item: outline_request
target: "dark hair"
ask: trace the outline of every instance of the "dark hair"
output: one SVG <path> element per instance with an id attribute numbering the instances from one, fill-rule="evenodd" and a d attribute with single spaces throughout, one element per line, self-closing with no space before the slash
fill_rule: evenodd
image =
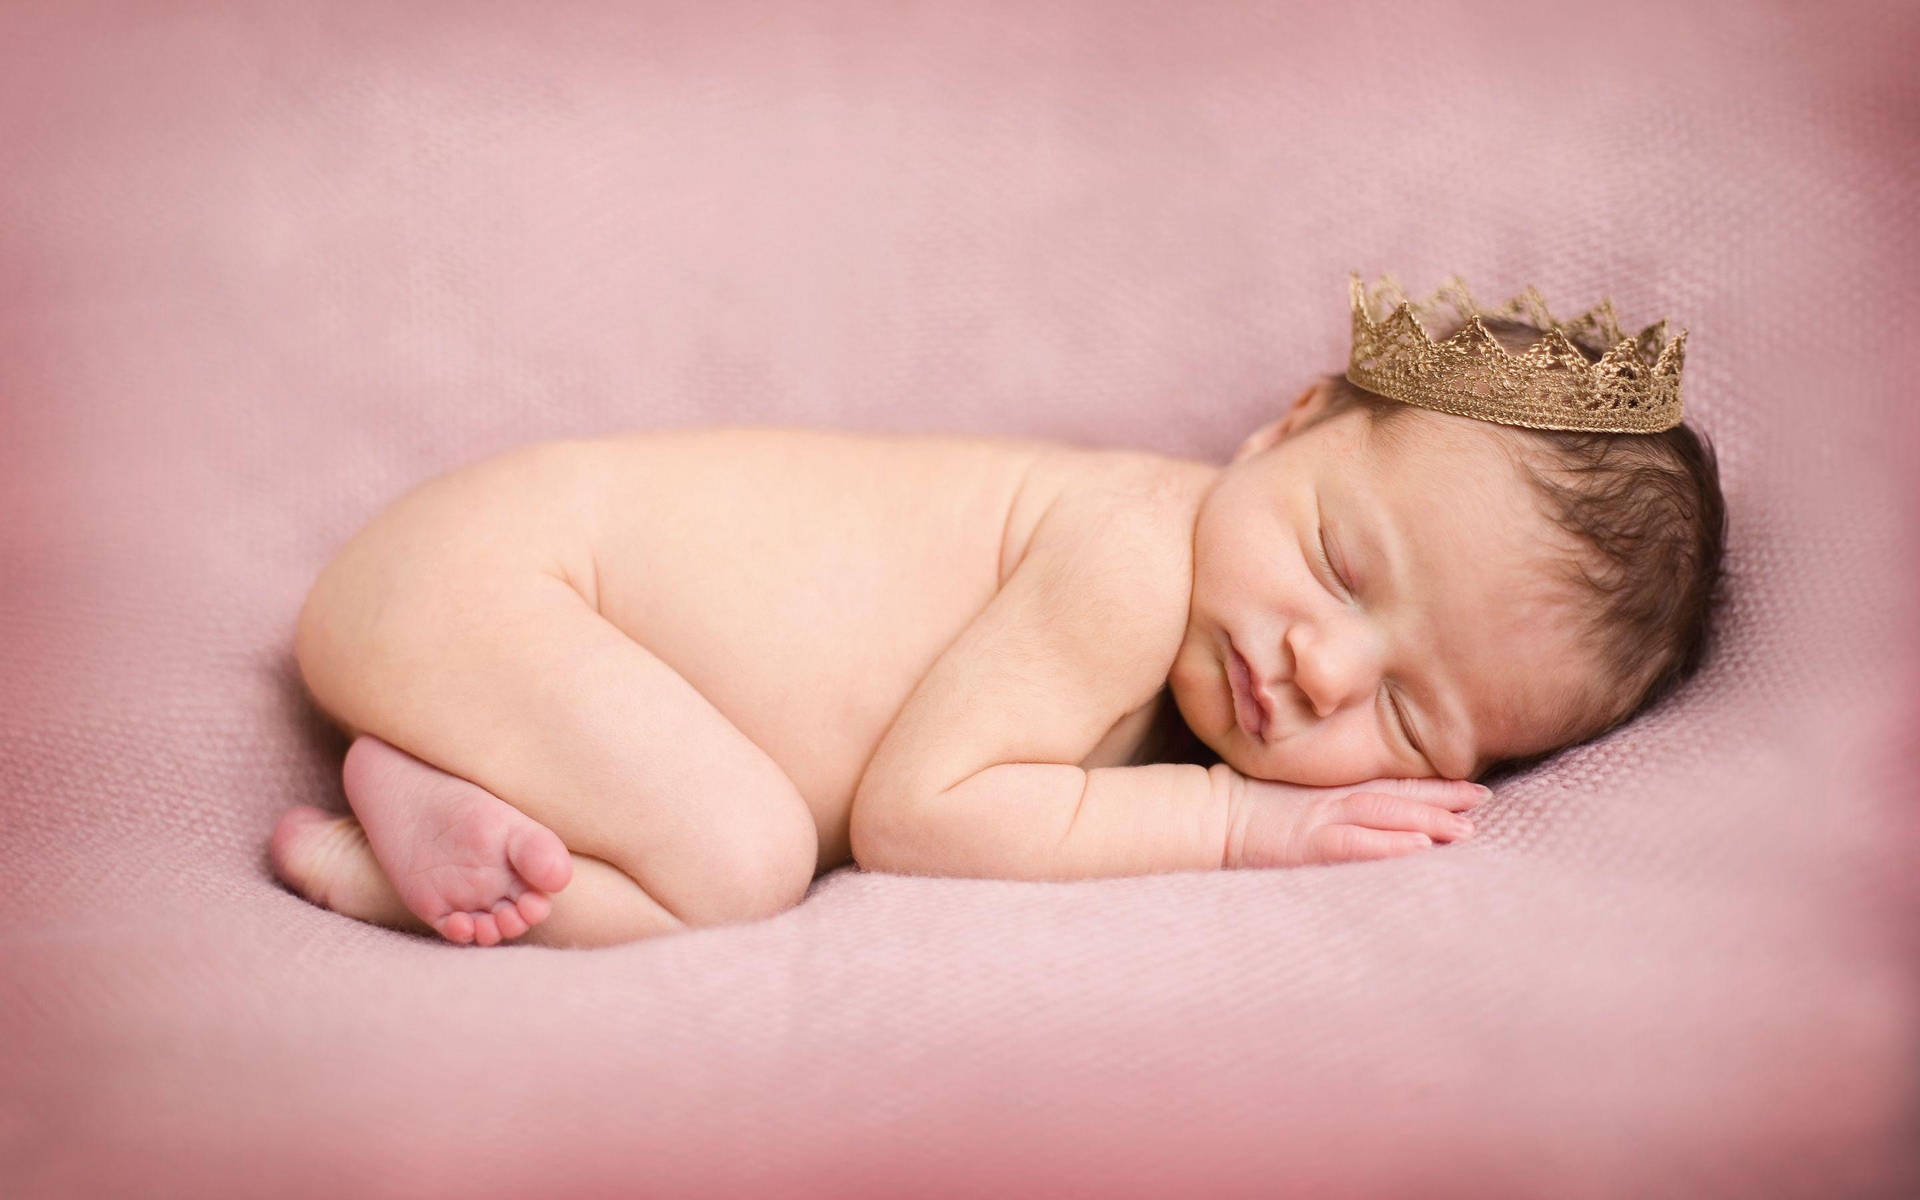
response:
<path id="1" fill-rule="evenodd" d="M 1552 749 L 1495 765 L 1510 770 L 1531 765 L 1556 749 L 1591 739 L 1640 714 L 1696 673 L 1709 653 L 1711 620 L 1720 603 L 1727 517 L 1713 444 L 1685 423 L 1658 434 L 1568 432 L 1506 426 L 1519 463 L 1534 486 L 1550 519 L 1589 553 L 1575 557 L 1567 579 L 1587 601 L 1587 643 L 1605 665 L 1606 679 L 1582 709 L 1561 714 Z M 1320 420 L 1356 406 L 1365 409 L 1373 426 L 1390 430 L 1421 409 L 1371 393 L 1337 374 L 1326 376 L 1332 394 Z M 1482 318 L 1507 351 L 1521 353 L 1537 341 L 1543 331 L 1517 321 Z M 1594 362 L 1603 350 L 1581 341 L 1580 348 Z M 1437 341 L 1458 330 L 1433 333 Z"/>

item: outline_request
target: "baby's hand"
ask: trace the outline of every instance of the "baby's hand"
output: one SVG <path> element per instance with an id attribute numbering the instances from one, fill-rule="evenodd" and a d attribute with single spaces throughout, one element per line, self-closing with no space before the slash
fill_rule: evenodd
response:
<path id="1" fill-rule="evenodd" d="M 1224 866 L 1228 868 L 1263 868 L 1367 860 L 1414 853 L 1436 842 L 1470 838 L 1474 825 L 1460 813 L 1481 803 L 1492 793 L 1477 783 L 1429 778 L 1386 778 L 1340 787 L 1300 786 L 1237 775 Z"/>

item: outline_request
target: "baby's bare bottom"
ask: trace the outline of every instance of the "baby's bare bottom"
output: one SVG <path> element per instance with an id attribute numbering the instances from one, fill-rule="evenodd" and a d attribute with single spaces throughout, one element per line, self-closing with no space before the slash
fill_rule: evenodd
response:
<path id="1" fill-rule="evenodd" d="M 817 838 L 811 812 L 784 772 L 673 669 L 604 619 L 563 579 L 537 571 L 448 582 L 446 601 L 417 605 L 394 634 L 407 647 L 402 674 L 352 674 L 358 686 L 329 697 L 337 718 L 352 731 L 368 733 L 418 760 L 416 767 L 472 783 L 557 834 L 573 856 L 573 879 L 552 898 L 552 914 L 526 934 L 526 940 L 575 945 L 607 945 L 677 928 L 753 919 L 782 911 L 803 896 L 816 868 Z M 307 644 L 325 654 L 325 631 Z M 301 660 L 311 679 L 327 668 Z"/>

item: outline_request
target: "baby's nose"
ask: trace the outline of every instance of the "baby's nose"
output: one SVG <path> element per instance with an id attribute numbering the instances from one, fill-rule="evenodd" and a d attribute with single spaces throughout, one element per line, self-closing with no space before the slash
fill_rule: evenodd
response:
<path id="1" fill-rule="evenodd" d="M 1357 698 L 1369 697 L 1378 685 L 1379 674 L 1377 657 L 1356 639 L 1324 638 L 1303 635 L 1291 646 L 1294 665 L 1294 681 L 1317 717 L 1326 718 Z"/>

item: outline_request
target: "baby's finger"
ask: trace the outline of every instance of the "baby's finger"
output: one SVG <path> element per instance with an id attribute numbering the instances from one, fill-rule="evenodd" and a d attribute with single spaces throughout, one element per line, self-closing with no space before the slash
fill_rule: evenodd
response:
<path id="1" fill-rule="evenodd" d="M 1310 836 L 1308 843 L 1308 862 L 1331 863 L 1370 860 L 1408 855 L 1427 849 L 1432 845 L 1431 839 L 1423 833 L 1380 830 L 1345 824 L 1330 824 L 1317 827 Z"/>
<path id="2" fill-rule="evenodd" d="M 1377 829 L 1414 831 L 1428 834 L 1436 840 L 1456 840 L 1471 836 L 1474 826 L 1467 818 L 1435 804 L 1400 796 L 1369 792 L 1359 792 L 1344 797 L 1332 807 L 1337 820 Z"/>
<path id="3" fill-rule="evenodd" d="M 1482 785 L 1468 781 L 1427 777 L 1423 778 L 1383 778 L 1356 785 L 1352 791 L 1404 796 L 1440 806 L 1456 812 L 1472 808 L 1491 797 L 1491 791 Z"/>

